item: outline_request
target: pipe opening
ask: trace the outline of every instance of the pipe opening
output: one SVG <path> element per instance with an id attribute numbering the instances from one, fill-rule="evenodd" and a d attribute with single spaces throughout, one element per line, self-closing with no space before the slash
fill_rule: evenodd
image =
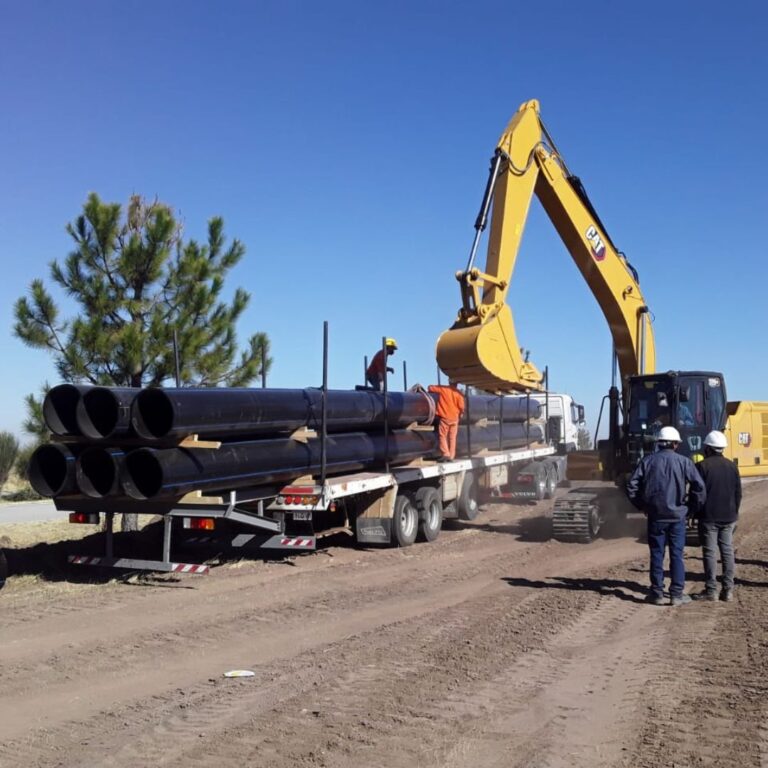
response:
<path id="1" fill-rule="evenodd" d="M 95 388 L 84 394 L 77 410 L 77 420 L 82 433 L 88 437 L 94 439 L 109 437 L 114 431 L 118 423 L 120 407 L 118 400 L 110 390 L 105 388 Z"/>
<path id="2" fill-rule="evenodd" d="M 145 449 L 138 449 L 127 454 L 125 458 L 123 483 L 125 491 L 133 498 L 146 499 L 157 495 L 163 487 L 163 474 L 160 463 L 152 451 Z"/>
<path id="3" fill-rule="evenodd" d="M 141 391 L 137 396 L 133 404 L 132 413 L 132 421 L 133 427 L 137 434 L 146 439 L 156 439 L 164 437 L 170 433 L 174 423 L 174 410 L 168 395 L 160 389 L 154 388 Z"/>
<path id="4" fill-rule="evenodd" d="M 100 498 L 115 493 L 118 486 L 118 471 L 117 462 L 113 453 L 107 450 L 97 448 L 84 451 L 77 460 L 77 482 L 80 489 L 85 495 L 95 498 Z"/>
<path id="5" fill-rule="evenodd" d="M 39 447 L 31 456 L 28 469 L 28 479 L 34 490 L 43 496 L 54 497 L 67 489 L 74 469 L 74 457 L 65 447 L 54 444 L 47 444 Z"/>
<path id="6" fill-rule="evenodd" d="M 81 397 L 80 392 L 75 385 L 65 384 L 56 386 L 49 391 L 45 398 L 43 406 L 43 415 L 46 424 L 53 434 L 61 435 L 70 434 L 75 435 L 80 434 L 76 417 L 76 409 Z"/>

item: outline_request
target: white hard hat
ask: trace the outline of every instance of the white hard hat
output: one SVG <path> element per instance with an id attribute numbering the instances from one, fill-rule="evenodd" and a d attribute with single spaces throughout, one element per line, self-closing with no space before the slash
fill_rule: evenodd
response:
<path id="1" fill-rule="evenodd" d="M 660 442 L 681 442 L 681 436 L 676 428 L 669 426 L 664 426 L 659 432 L 657 439 Z"/>
<path id="2" fill-rule="evenodd" d="M 727 438 L 721 431 L 713 430 L 707 434 L 704 440 L 704 445 L 716 449 L 721 450 L 727 448 Z"/>

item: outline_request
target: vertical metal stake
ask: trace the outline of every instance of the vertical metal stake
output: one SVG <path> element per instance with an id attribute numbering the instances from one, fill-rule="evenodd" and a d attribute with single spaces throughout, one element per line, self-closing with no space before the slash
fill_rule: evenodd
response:
<path id="1" fill-rule="evenodd" d="M 545 441 L 549 444 L 552 440 L 552 436 L 550 433 L 549 410 L 549 385 L 548 366 L 545 366 L 544 373 L 545 412 Z M 563 414 L 563 423 L 564 425 L 565 414 Z"/>
<path id="2" fill-rule="evenodd" d="M 503 413 L 505 397 L 503 393 L 499 395 L 500 400 L 499 407 L 499 441 L 498 448 L 500 452 L 503 448 Z"/>
<path id="3" fill-rule="evenodd" d="M 368 372 L 368 359 L 367 355 L 365 356 L 364 357 L 364 370 L 363 383 L 365 387 L 368 387 L 367 370 Z"/>
<path id="4" fill-rule="evenodd" d="M 163 541 L 163 563 L 170 563 L 171 531 L 173 520 L 171 516 L 166 514 L 164 518 Z"/>
<path id="5" fill-rule="evenodd" d="M 266 343 L 262 340 L 261 349 L 261 368 L 262 388 L 267 388 L 267 368 Z"/>
<path id="6" fill-rule="evenodd" d="M 408 390 L 407 375 L 407 364 L 405 360 L 403 360 L 403 390 L 404 392 Z"/>
<path id="7" fill-rule="evenodd" d="M 383 376 L 383 391 L 384 441 L 385 467 L 385 472 L 389 472 L 389 436 L 388 413 L 388 383 L 387 360 L 387 356 L 386 337 L 382 337 L 382 352 L 384 361 Z"/>
<path id="8" fill-rule="evenodd" d="M 174 350 L 175 370 L 175 377 L 176 387 L 180 388 L 181 384 L 180 373 L 180 363 L 177 331 L 178 330 L 174 329 L 173 334 L 173 346 Z"/>
<path id="9" fill-rule="evenodd" d="M 114 512 L 107 512 L 105 522 L 105 556 L 111 559 L 114 555 Z"/>
<path id="10" fill-rule="evenodd" d="M 526 389 L 526 441 L 527 447 L 530 447 L 530 391 Z"/>
<path id="11" fill-rule="evenodd" d="M 472 454 L 471 443 L 470 410 L 470 390 L 469 385 L 465 385 L 465 413 L 466 423 L 467 445 L 467 454 L 470 458 Z"/>
<path id="12" fill-rule="evenodd" d="M 328 382 L 328 321 L 324 321 L 323 332 L 323 371 L 321 423 L 320 465 L 320 484 L 324 486 L 326 477 L 327 445 L 327 404 Z"/>

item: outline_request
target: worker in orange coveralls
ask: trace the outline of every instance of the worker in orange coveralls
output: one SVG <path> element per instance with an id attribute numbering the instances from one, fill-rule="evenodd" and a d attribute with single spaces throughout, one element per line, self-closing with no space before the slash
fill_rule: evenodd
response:
<path id="1" fill-rule="evenodd" d="M 439 395 L 436 407 L 436 415 L 439 419 L 438 428 L 438 438 L 441 455 L 437 461 L 449 461 L 454 459 L 456 454 L 456 442 L 459 420 L 465 408 L 465 400 L 456 382 L 450 382 L 449 386 L 429 385 L 428 392 Z"/>

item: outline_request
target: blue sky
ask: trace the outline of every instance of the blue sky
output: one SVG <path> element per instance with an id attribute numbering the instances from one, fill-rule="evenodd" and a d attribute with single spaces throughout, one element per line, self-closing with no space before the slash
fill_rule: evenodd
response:
<path id="1" fill-rule="evenodd" d="M 383 334 L 397 337 L 412 382 L 435 380 L 434 341 L 452 322 L 460 300 L 454 272 L 465 265 L 491 154 L 499 134 L 522 101 L 539 98 L 544 119 L 572 171 L 581 177 L 611 236 L 640 272 L 644 294 L 655 315 L 658 369 L 706 368 L 724 371 L 731 399 L 768 399 L 768 369 L 762 336 L 768 268 L 764 230 L 768 207 L 764 137 L 768 116 L 768 12 L 761 3 L 390 2 L 19 2 L 0 1 L 0 294 L 2 351 L 6 374 L 0 382 L 0 428 L 20 433 L 23 395 L 56 378 L 50 358 L 12 337 L 12 304 L 71 247 L 63 227 L 78 214 L 89 191 L 122 203 L 133 193 L 159 197 L 181 211 L 187 236 L 203 238 L 208 217 L 223 215 L 228 234 L 245 242 L 248 255 L 230 275 L 230 286 L 243 285 L 253 297 L 239 328 L 241 340 L 257 329 L 270 334 L 274 359 L 270 386 L 296 387 L 320 384 L 322 321 L 330 322 L 330 385 L 342 389 L 361 382 L 363 356 L 373 354 Z M 610 383 L 610 335 L 598 307 L 540 207 L 533 205 L 509 296 L 520 340 L 540 367 L 550 365 L 552 385 L 584 402 L 593 425 L 601 398 Z"/>

